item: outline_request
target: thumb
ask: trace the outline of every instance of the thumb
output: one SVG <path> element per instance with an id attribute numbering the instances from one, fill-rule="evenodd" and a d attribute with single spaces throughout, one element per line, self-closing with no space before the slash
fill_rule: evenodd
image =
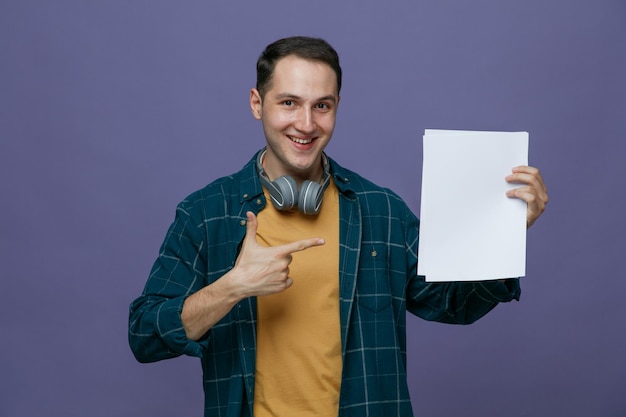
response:
<path id="1" fill-rule="evenodd" d="M 253 212 L 249 211 L 245 213 L 247 218 L 246 227 L 246 233 L 245 240 L 256 244 L 257 240 L 256 241 L 256 236 L 258 224 L 257 218 Z"/>

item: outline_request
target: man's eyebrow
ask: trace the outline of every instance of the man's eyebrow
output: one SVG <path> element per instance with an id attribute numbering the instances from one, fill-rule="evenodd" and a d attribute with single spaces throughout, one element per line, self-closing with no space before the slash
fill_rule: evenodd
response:
<path id="1" fill-rule="evenodd" d="M 284 92 L 286 93 L 281 93 L 277 94 L 274 98 L 278 100 L 287 99 L 292 99 L 297 100 L 301 99 L 301 97 L 297 95 L 290 93 Z M 336 103 L 337 100 L 335 96 L 331 94 L 331 95 L 324 96 L 315 100 L 313 100 L 318 102 L 321 101 L 330 101 L 334 103 Z"/>
<path id="2" fill-rule="evenodd" d="M 335 96 L 333 95 L 328 95 L 323 97 L 322 97 L 317 100 L 318 101 L 330 101 L 334 103 L 337 101 Z"/>
<path id="3" fill-rule="evenodd" d="M 278 99 L 299 99 L 300 97 L 294 94 L 288 93 L 279 93 L 273 98 Z"/>

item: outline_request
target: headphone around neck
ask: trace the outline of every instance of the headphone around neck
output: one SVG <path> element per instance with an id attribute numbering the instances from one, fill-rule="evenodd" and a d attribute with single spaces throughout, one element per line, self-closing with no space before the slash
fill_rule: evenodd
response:
<path id="1" fill-rule="evenodd" d="M 323 167 L 324 171 L 321 183 L 308 180 L 304 180 L 299 190 L 296 182 L 292 176 L 282 176 L 273 181 L 267 176 L 262 165 L 263 158 L 268 149 L 263 149 L 259 154 L 257 158 L 257 168 L 261 184 L 268 189 L 273 204 L 276 209 L 281 211 L 286 210 L 291 210 L 296 207 L 301 212 L 308 215 L 316 215 L 320 209 L 324 193 L 330 182 L 329 162 L 325 154 L 322 154 Z"/>

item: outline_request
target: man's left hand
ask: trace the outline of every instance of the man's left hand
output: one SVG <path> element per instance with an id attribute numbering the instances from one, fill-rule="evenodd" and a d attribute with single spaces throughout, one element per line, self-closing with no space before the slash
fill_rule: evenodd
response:
<path id="1" fill-rule="evenodd" d="M 524 186 L 507 191 L 506 196 L 513 198 L 519 198 L 527 203 L 527 229 L 531 226 L 543 212 L 548 202 L 548 197 L 547 190 L 540 172 L 537 168 L 528 166 L 519 166 L 512 169 L 512 174 L 507 176 L 505 180 L 510 183 L 517 184 L 524 184 Z"/>

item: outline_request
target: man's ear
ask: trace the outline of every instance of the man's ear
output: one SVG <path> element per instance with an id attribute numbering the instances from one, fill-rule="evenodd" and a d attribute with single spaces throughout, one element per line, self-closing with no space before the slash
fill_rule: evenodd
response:
<path id="1" fill-rule="evenodd" d="M 255 119 L 260 120 L 262 115 L 262 100 L 259 92 L 256 88 L 252 88 L 250 92 L 250 106 L 252 114 Z"/>

